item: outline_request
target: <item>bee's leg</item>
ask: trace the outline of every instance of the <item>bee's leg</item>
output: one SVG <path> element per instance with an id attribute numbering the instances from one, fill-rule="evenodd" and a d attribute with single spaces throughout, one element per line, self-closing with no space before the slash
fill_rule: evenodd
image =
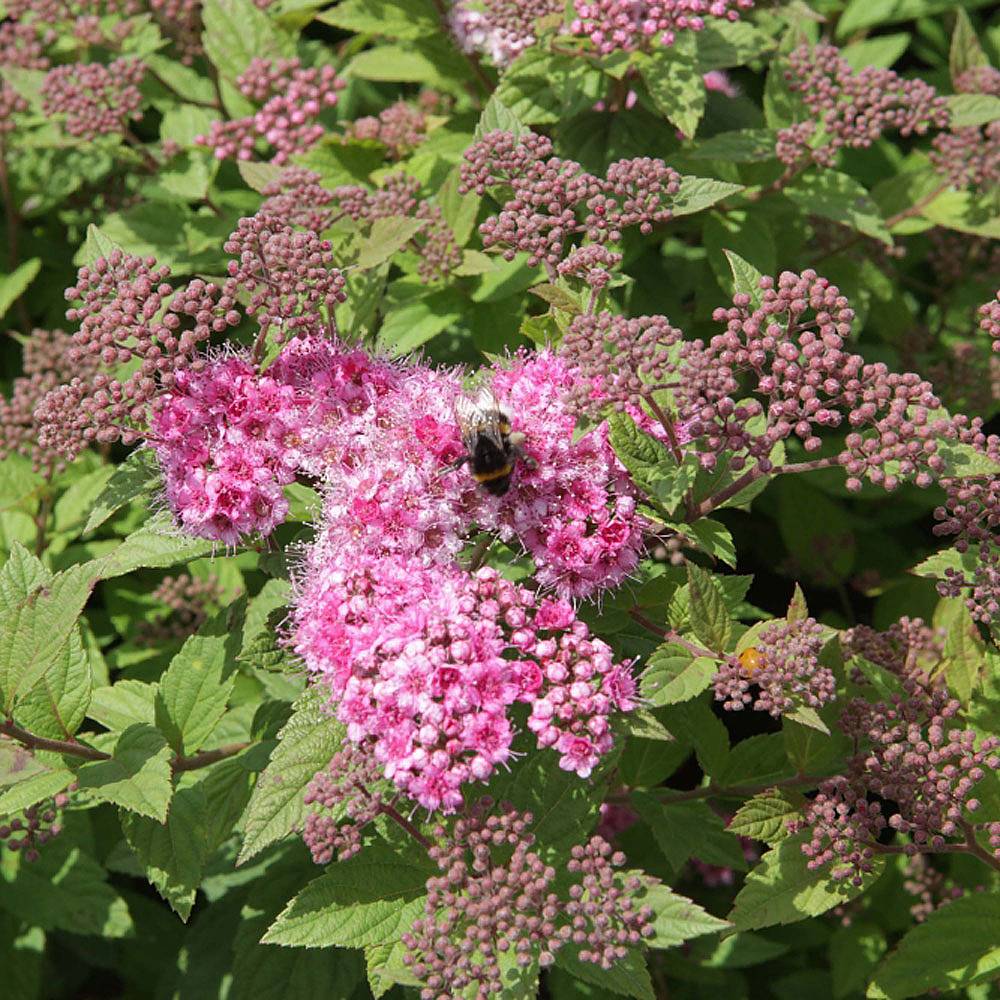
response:
<path id="1" fill-rule="evenodd" d="M 453 471 L 459 469 L 472 460 L 470 455 L 467 454 L 448 464 L 445 468 L 449 471 Z"/>
<path id="2" fill-rule="evenodd" d="M 512 457 L 521 462 L 530 470 L 535 470 L 538 466 L 537 461 L 526 453 L 518 444 L 512 443 L 510 450 Z"/>

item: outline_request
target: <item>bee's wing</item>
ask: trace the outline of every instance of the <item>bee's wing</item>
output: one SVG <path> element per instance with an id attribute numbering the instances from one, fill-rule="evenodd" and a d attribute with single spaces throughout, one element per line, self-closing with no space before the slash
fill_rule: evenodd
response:
<path id="1" fill-rule="evenodd" d="M 474 453 L 477 440 L 481 437 L 486 437 L 499 448 L 503 448 L 503 442 L 500 424 L 502 415 L 492 390 L 487 386 L 481 386 L 475 399 L 463 395 L 458 397 L 455 404 L 456 419 L 466 448 L 470 453 Z"/>

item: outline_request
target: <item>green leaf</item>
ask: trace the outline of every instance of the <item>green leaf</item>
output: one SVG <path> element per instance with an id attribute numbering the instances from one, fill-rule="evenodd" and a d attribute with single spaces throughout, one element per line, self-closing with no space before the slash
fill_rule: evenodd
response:
<path id="1" fill-rule="evenodd" d="M 497 131 L 509 132 L 516 137 L 523 136 L 531 131 L 508 106 L 503 103 L 494 92 L 489 99 L 484 107 L 474 132 L 474 137 L 477 141 L 490 132 Z"/>
<path id="2" fill-rule="evenodd" d="M 306 787 L 316 774 L 327 766 L 332 756 L 340 749 L 345 737 L 343 727 L 326 710 L 328 695 L 320 685 L 306 690 L 295 703 L 293 714 L 279 735 L 279 741 L 253 792 L 244 823 L 244 841 L 236 863 L 243 864 L 266 847 L 285 836 L 302 823 L 306 810 L 303 800 Z"/>
<path id="3" fill-rule="evenodd" d="M 972 576 L 978 562 L 978 555 L 975 550 L 968 550 L 964 553 L 960 553 L 957 549 L 951 548 L 935 553 L 923 560 L 909 571 L 917 576 L 934 579 L 945 579 L 947 568 L 959 571 L 968 578 Z"/>
<path id="4" fill-rule="evenodd" d="M 69 487 L 57 500 L 53 509 L 53 532 L 76 538 L 83 530 L 87 515 L 113 475 L 115 470 L 112 465 L 102 465 L 93 471 L 74 480 Z"/>
<path id="5" fill-rule="evenodd" d="M 700 550 L 734 568 L 736 567 L 736 551 L 733 539 L 728 529 L 721 523 L 709 518 L 701 518 L 687 526 L 687 530 L 697 543 Z"/>
<path id="6" fill-rule="evenodd" d="M 838 40 L 846 39 L 862 29 L 925 17 L 955 8 L 954 0 L 850 0 L 837 22 L 836 35 Z M 988 0 L 965 0 L 965 5 L 969 8 L 982 5 Z"/>
<path id="7" fill-rule="evenodd" d="M 949 72 L 953 83 L 962 73 L 971 68 L 989 66 L 990 62 L 980 43 L 976 30 L 966 12 L 961 6 L 957 6 L 955 25 L 951 40 L 949 55 Z"/>
<path id="8" fill-rule="evenodd" d="M 447 82 L 434 60 L 416 48 L 390 45 L 379 45 L 355 55 L 346 68 L 346 76 L 366 80 L 384 82 L 405 82 L 422 83 L 434 86 Z"/>
<path id="9" fill-rule="evenodd" d="M 89 223 L 86 233 L 86 239 L 73 263 L 91 265 L 101 258 L 107 259 L 116 250 L 123 249 L 109 237 L 97 226 Z"/>
<path id="10" fill-rule="evenodd" d="M 845 738 L 838 729 L 832 736 L 827 728 L 807 724 L 802 718 L 794 719 L 787 715 L 782 719 L 782 734 L 788 758 L 797 774 L 830 774 L 841 761 Z"/>
<path id="11" fill-rule="evenodd" d="M 742 185 L 706 178 L 687 175 L 682 177 L 680 190 L 672 198 L 670 207 L 672 215 L 676 217 L 697 213 L 744 189 Z"/>
<path id="12" fill-rule="evenodd" d="M 753 308 L 758 308 L 762 300 L 760 287 L 761 273 L 754 267 L 734 252 L 726 249 L 724 252 L 733 277 L 734 293 L 747 294 L 750 298 Z"/>
<path id="13" fill-rule="evenodd" d="M 717 777 L 717 784 L 727 788 L 748 785 L 762 785 L 769 781 L 776 781 L 791 775 L 784 739 L 782 733 L 763 733 L 741 740 L 732 747 L 724 770 Z"/>
<path id="14" fill-rule="evenodd" d="M 162 482 L 160 468 L 152 449 L 140 448 L 133 452 L 122 462 L 115 467 L 113 473 L 92 507 L 84 529 L 85 534 L 93 531 L 124 506 L 139 498 L 150 498 Z"/>
<path id="15" fill-rule="evenodd" d="M 603 94 L 607 79 L 586 61 L 557 53 L 550 53 L 540 46 L 532 46 L 527 49 L 506 69 L 495 92 L 496 98 L 512 112 L 518 120 L 527 124 L 555 124 L 591 107 Z"/>
<path id="16" fill-rule="evenodd" d="M 665 885 L 648 885 L 641 898 L 641 904 L 651 906 L 654 912 L 654 934 L 645 941 L 651 948 L 670 948 L 693 938 L 715 933 L 727 929 L 730 924 L 709 914 L 693 901 L 675 893 Z"/>
<path id="17" fill-rule="evenodd" d="M 867 995 L 871 997 L 888 997 L 895 1000 L 913 996 L 924 996 L 936 990 L 950 991 L 995 978 L 1000 968 L 1000 896 L 993 892 L 972 892 L 933 911 L 922 924 L 913 927 L 875 973 Z"/>
<path id="18" fill-rule="evenodd" d="M 703 963 L 706 968 L 738 969 L 756 966 L 787 953 L 791 946 L 783 942 L 773 941 L 752 932 L 743 932 L 722 938 L 715 950 Z"/>
<path id="19" fill-rule="evenodd" d="M 441 23 L 433 6 L 420 0 L 346 0 L 319 14 L 316 20 L 350 32 L 378 35 L 398 39 L 414 39 L 433 35 L 441 30 Z"/>
<path id="20" fill-rule="evenodd" d="M 680 32 L 672 46 L 657 48 L 639 62 L 639 69 L 651 97 L 658 110 L 688 138 L 693 138 L 705 109 L 705 89 L 699 64 L 695 38 L 693 32 Z"/>
<path id="21" fill-rule="evenodd" d="M 789 837 L 786 823 L 800 816 L 805 800 L 801 795 L 797 795 L 797 802 L 789 793 L 773 788 L 753 796 L 738 808 L 727 828 L 731 832 L 756 840 L 763 841 L 773 846 Z"/>
<path id="22" fill-rule="evenodd" d="M 356 266 L 364 271 L 378 266 L 389 259 L 406 245 L 413 236 L 426 226 L 428 220 L 409 218 L 398 216 L 377 218 L 372 225 L 368 236 L 362 245 Z"/>
<path id="23" fill-rule="evenodd" d="M 829 954 L 834 997 L 839 1000 L 864 990 L 865 985 L 887 949 L 886 934 L 882 929 L 864 921 L 853 920 L 849 925 L 837 928 L 831 936 Z"/>
<path id="24" fill-rule="evenodd" d="M 711 685 L 717 669 L 717 661 L 707 657 L 694 657 L 686 650 L 668 642 L 661 646 L 650 655 L 648 664 L 642 675 L 640 685 L 642 695 L 655 707 L 683 702 L 695 697 Z"/>
<path id="25" fill-rule="evenodd" d="M 832 220 L 878 240 L 887 245 L 892 245 L 892 239 L 877 206 L 866 189 L 855 179 L 844 173 L 826 169 L 819 172 L 809 172 L 802 175 L 784 189 L 784 195 L 808 213 Z"/>
<path id="26" fill-rule="evenodd" d="M 811 871 L 806 867 L 807 861 L 801 850 L 804 834 L 786 839 L 764 854 L 759 864 L 748 874 L 743 888 L 737 896 L 729 918 L 738 930 L 750 930 L 793 922 L 821 914 L 858 896 L 876 881 L 884 868 L 884 859 L 876 857 L 873 861 L 874 871 L 863 878 L 861 886 L 854 886 L 849 878 L 837 882 L 831 878 L 828 870 Z"/>
<path id="27" fill-rule="evenodd" d="M 31 760 L 31 765 L 42 769 L 24 773 L 24 778 L 19 778 L 17 774 L 5 774 L 0 782 L 0 817 L 10 816 L 53 796 L 66 789 L 75 779 L 74 773 L 66 768 L 49 769 L 33 758 L 27 750 L 17 746 L 15 753 Z M 0 754 L 1 761 L 5 754 Z"/>
<path id="28" fill-rule="evenodd" d="M 481 199 L 473 190 L 463 195 L 459 192 L 460 176 L 460 168 L 456 166 L 449 173 L 436 194 L 436 201 L 455 238 L 456 246 L 463 247 L 468 243 L 474 229 Z"/>
<path id="29" fill-rule="evenodd" d="M 132 679 L 118 680 L 114 685 L 96 688 L 93 692 L 88 711 L 88 717 L 96 721 L 110 730 L 123 730 L 134 724 L 143 723 L 154 724 L 157 685 Z"/>
<path id="30" fill-rule="evenodd" d="M 726 767 L 730 751 L 727 729 L 705 701 L 698 699 L 675 705 L 668 706 L 658 710 L 658 715 L 677 740 L 693 745 L 700 766 L 707 775 L 717 779 Z"/>
<path id="31" fill-rule="evenodd" d="M 177 754 L 187 756 L 201 748 L 210 736 L 224 713 L 235 682 L 234 663 L 242 637 L 240 633 L 244 608 L 242 601 L 216 616 L 187 639 L 160 679 L 156 702 L 156 722 Z"/>
<path id="32" fill-rule="evenodd" d="M 122 544 L 107 556 L 94 563 L 101 580 L 128 574 L 139 568 L 164 568 L 210 554 L 213 550 L 213 542 L 181 534 L 174 526 L 170 515 L 159 515 L 148 520 L 143 527 L 129 535 Z"/>
<path id="33" fill-rule="evenodd" d="M 713 652 L 724 653 L 729 643 L 731 635 L 732 623 L 721 586 L 712 575 L 694 563 L 688 562 L 687 569 L 690 605 L 690 616 L 692 628 L 696 636 Z"/>
<path id="34" fill-rule="evenodd" d="M 336 863 L 328 872 L 313 880 L 292 900 L 264 935 L 263 943 L 314 948 L 337 946 L 355 948 L 391 941 L 409 929 L 414 919 L 422 913 L 426 880 L 437 872 L 431 865 L 416 864 L 387 850 L 373 845 L 345 861 Z"/>
<path id="35" fill-rule="evenodd" d="M 31 926 L 89 936 L 97 935 L 115 939 L 127 936 L 134 930 L 126 901 L 106 882 L 107 873 L 96 861 L 63 836 L 46 845 L 37 861 L 27 862 L 21 859 L 13 872 L 6 865 L 0 868 L 0 879 L 6 880 L 0 891 L 0 907 Z"/>
<path id="36" fill-rule="evenodd" d="M 1000 463 L 993 459 L 982 450 L 971 445 L 952 441 L 940 441 L 938 445 L 938 454 L 944 459 L 945 465 L 942 475 L 960 478 L 994 477 L 1000 475 Z"/>
<path id="37" fill-rule="evenodd" d="M 692 149 L 684 151 L 689 157 L 699 160 L 715 160 L 738 163 L 761 162 L 774 159 L 777 134 L 776 130 L 764 128 L 748 128 L 721 133 L 696 143 Z"/>
<path id="38" fill-rule="evenodd" d="M 698 67 L 703 74 L 711 70 L 741 66 L 766 54 L 776 48 L 776 41 L 744 20 L 731 22 L 718 18 L 708 19 L 702 30 L 696 34 Z"/>
<path id="39" fill-rule="evenodd" d="M 987 237 L 993 239 L 1000 239 L 1000 218 L 992 205 L 992 193 L 979 195 L 968 190 L 960 191 L 952 188 L 942 192 L 939 196 L 920 210 L 924 218 L 937 225 L 960 232 Z"/>
<path id="40" fill-rule="evenodd" d="M 0 319 L 6 314 L 12 304 L 20 297 L 37 275 L 41 265 L 41 258 L 33 258 L 22 263 L 10 274 L 0 276 Z"/>
<path id="41" fill-rule="evenodd" d="M 295 55 L 293 39 L 277 30 L 265 13 L 248 0 L 204 0 L 202 7 L 202 20 L 204 27 L 202 40 L 207 56 L 226 80 L 233 84 L 254 57 L 268 58 L 289 57 Z"/>
<path id="42" fill-rule="evenodd" d="M 121 813 L 122 829 L 129 844 L 146 870 L 147 877 L 182 920 L 186 921 L 190 915 L 207 853 L 207 798 L 202 784 L 194 783 L 178 789 L 172 799 L 165 823 L 131 813 Z"/>
<path id="43" fill-rule="evenodd" d="M 1000 97 L 983 94 L 958 94 L 947 97 L 951 128 L 957 128 L 979 126 L 985 125 L 995 121 L 1000 117 Z"/>
<path id="44" fill-rule="evenodd" d="M 827 494 L 803 481 L 801 477 L 785 476 L 778 479 L 774 485 L 778 498 L 778 520 L 781 537 L 794 561 L 796 569 L 816 582 L 832 586 L 848 578 L 855 564 L 856 542 L 852 524 L 841 503 L 830 498 Z"/>
<path id="45" fill-rule="evenodd" d="M 849 64 L 856 73 L 867 67 L 889 68 L 901 57 L 908 47 L 911 39 L 910 33 L 896 33 L 863 39 L 841 49 L 841 55 Z"/>
<path id="46" fill-rule="evenodd" d="M 640 816 L 650 829 L 663 854 L 675 872 L 679 872 L 692 856 L 717 866 L 745 870 L 746 864 L 741 847 L 736 837 L 726 832 L 722 818 L 703 802 L 663 803 L 648 792 L 632 792 L 631 799 Z"/>
<path id="47" fill-rule="evenodd" d="M 947 629 L 944 647 L 943 667 L 949 687 L 964 705 L 968 706 L 974 690 L 986 665 L 986 649 L 983 641 L 962 598 L 951 598 L 944 602 L 946 610 L 940 624 Z"/>
<path id="48" fill-rule="evenodd" d="M 393 355 L 399 357 L 410 353 L 453 325 L 464 316 L 468 308 L 468 300 L 454 288 L 447 288 L 396 307 L 388 308 L 378 334 L 379 346 Z"/>
<path id="49" fill-rule="evenodd" d="M 624 726 L 630 735 L 640 738 L 666 742 L 673 742 L 673 736 L 659 721 L 653 713 L 647 709 L 637 707 L 627 714 L 624 719 Z"/>
<path id="50" fill-rule="evenodd" d="M 630 949 L 625 958 L 617 960 L 607 971 L 595 963 L 581 961 L 578 956 L 578 947 L 568 944 L 556 953 L 556 967 L 564 970 L 583 982 L 622 996 L 632 997 L 636 1000 L 655 1000 L 652 982 L 642 954 L 634 949 Z"/>
<path id="51" fill-rule="evenodd" d="M 147 724 L 134 724 L 119 734 L 108 759 L 84 764 L 78 771 L 78 780 L 81 792 L 98 800 L 113 803 L 133 812 L 153 818 L 162 823 L 166 818 L 172 791 L 171 783 L 170 750 L 163 735 Z"/>
<path id="52" fill-rule="evenodd" d="M 15 709 L 15 717 L 19 724 L 36 735 L 58 739 L 70 739 L 77 732 L 87 713 L 92 691 L 92 675 L 89 656 L 84 647 L 79 628 L 74 628 L 53 662 L 36 684 L 19 701 Z"/>

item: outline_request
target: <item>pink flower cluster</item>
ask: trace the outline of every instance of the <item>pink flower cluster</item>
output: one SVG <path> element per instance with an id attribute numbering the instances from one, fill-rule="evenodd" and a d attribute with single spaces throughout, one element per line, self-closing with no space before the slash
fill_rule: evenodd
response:
<path id="1" fill-rule="evenodd" d="M 653 44 L 672 45 L 679 31 L 700 31 L 705 27 L 705 18 L 723 18 L 730 21 L 738 20 L 740 12 L 753 8 L 753 0 L 574 0 L 576 18 L 571 21 L 570 28 L 572 34 L 589 38 L 599 54 L 607 55 L 617 51 L 631 51 L 648 48 Z"/>
<path id="2" fill-rule="evenodd" d="M 393 160 L 403 159 L 426 139 L 428 122 L 424 110 L 402 100 L 389 105 L 376 116 L 365 116 L 345 125 L 344 137 L 348 140 L 365 140 L 378 142 L 385 146 L 387 158 Z"/>
<path id="3" fill-rule="evenodd" d="M 55 67 L 47 73 L 40 89 L 45 113 L 65 115 L 65 129 L 71 135 L 91 140 L 103 135 L 120 134 L 127 130 L 129 122 L 141 118 L 142 97 L 139 88 L 145 74 L 145 66 L 140 60 L 120 58 L 107 66 L 97 63 L 76 63 Z"/>
<path id="4" fill-rule="evenodd" d="M 288 459 L 287 441 L 295 437 L 299 412 L 295 406 L 294 390 L 265 375 L 261 377 L 249 361 L 239 356 L 224 356 L 210 362 L 197 373 L 179 372 L 170 391 L 157 399 L 148 437 L 163 469 L 167 499 L 184 530 L 193 535 L 219 540 L 230 546 L 238 543 L 242 535 L 269 534 L 285 517 L 288 506 L 281 487 L 294 479 L 295 469 Z"/>
<path id="5" fill-rule="evenodd" d="M 808 157 L 821 166 L 833 166 L 840 148 L 867 148 L 886 130 L 896 129 L 904 136 L 924 134 L 930 127 L 945 128 L 949 120 L 946 101 L 929 85 L 918 78 L 904 79 L 890 69 L 867 67 L 856 73 L 835 47 L 828 44 L 811 45 L 798 46 L 789 56 L 789 67 L 785 74 L 790 88 L 801 96 L 811 114 L 811 119 L 778 131 L 777 155 L 786 165 L 795 166 Z M 811 148 L 810 144 L 818 131 L 822 140 Z"/>
<path id="6" fill-rule="evenodd" d="M 254 115 L 225 122 L 213 121 L 209 134 L 196 137 L 197 142 L 212 149 L 217 159 L 251 160 L 257 139 L 262 139 L 276 150 L 272 162 L 283 165 L 293 153 L 299 153 L 313 146 L 322 137 L 324 130 L 318 119 L 322 111 L 337 104 L 339 91 L 345 84 L 331 65 L 305 69 L 298 58 L 271 60 L 255 57 L 237 80 L 238 89 L 245 97 L 262 106 Z"/>

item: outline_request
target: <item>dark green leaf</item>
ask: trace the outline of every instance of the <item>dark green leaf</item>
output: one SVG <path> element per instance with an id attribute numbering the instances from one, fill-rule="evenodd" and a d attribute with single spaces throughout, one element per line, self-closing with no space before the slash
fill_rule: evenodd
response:
<path id="1" fill-rule="evenodd" d="M 691 624 L 695 634 L 713 653 L 724 653 L 730 641 L 732 623 L 721 586 L 712 575 L 695 564 L 688 561 L 687 566 Z"/>

